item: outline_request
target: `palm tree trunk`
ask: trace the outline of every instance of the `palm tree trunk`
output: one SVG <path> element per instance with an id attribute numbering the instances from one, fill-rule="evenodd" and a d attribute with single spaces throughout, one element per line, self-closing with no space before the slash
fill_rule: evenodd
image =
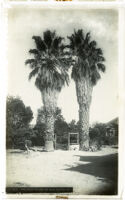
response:
<path id="1" fill-rule="evenodd" d="M 54 114 L 52 112 L 46 111 L 45 119 L 46 127 L 45 143 L 45 147 L 46 151 L 54 151 L 54 143 L 53 145 L 54 141 L 54 123 L 55 119 L 54 118 Z"/>
<path id="2" fill-rule="evenodd" d="M 91 101 L 92 91 L 92 87 L 90 83 L 88 78 L 82 78 L 82 79 L 77 81 L 76 84 L 76 89 L 77 99 L 79 106 L 79 129 L 80 145 L 80 149 L 83 150 L 88 150 L 89 148 L 89 113 Z"/>
<path id="3" fill-rule="evenodd" d="M 42 98 L 45 110 L 45 122 L 46 126 L 45 135 L 45 150 L 48 151 L 54 151 L 54 124 L 55 120 L 54 116 L 57 105 L 58 92 L 56 90 L 48 89 L 43 91 L 42 92 Z"/>
<path id="4" fill-rule="evenodd" d="M 83 150 L 88 150 L 89 148 L 89 107 L 86 107 L 86 106 L 82 104 L 83 105 L 79 105 L 79 123 L 80 127 L 79 131 L 80 143 L 80 149 Z"/>

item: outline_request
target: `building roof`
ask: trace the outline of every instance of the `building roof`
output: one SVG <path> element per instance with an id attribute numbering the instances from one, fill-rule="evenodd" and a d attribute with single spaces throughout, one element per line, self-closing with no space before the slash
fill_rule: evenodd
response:
<path id="1" fill-rule="evenodd" d="M 106 124 L 110 125 L 108 124 L 114 124 L 118 125 L 118 117 L 117 117 L 113 119 Z"/>

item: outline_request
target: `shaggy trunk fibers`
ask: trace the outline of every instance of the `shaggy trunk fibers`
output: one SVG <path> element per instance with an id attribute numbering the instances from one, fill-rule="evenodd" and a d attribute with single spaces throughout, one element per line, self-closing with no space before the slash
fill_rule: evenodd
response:
<path id="1" fill-rule="evenodd" d="M 42 97 L 45 110 L 45 120 L 46 128 L 45 143 L 45 147 L 46 151 L 54 151 L 54 124 L 55 120 L 54 116 L 57 105 L 58 92 L 55 90 L 48 89 L 43 91 L 42 92 Z"/>
<path id="2" fill-rule="evenodd" d="M 79 132 L 80 140 L 80 149 L 84 150 L 88 150 L 89 148 L 89 113 L 91 101 L 92 89 L 92 85 L 91 85 L 88 77 L 86 77 L 79 80 L 76 83 L 76 87 L 77 99 L 79 106 L 79 118 L 80 128 Z"/>

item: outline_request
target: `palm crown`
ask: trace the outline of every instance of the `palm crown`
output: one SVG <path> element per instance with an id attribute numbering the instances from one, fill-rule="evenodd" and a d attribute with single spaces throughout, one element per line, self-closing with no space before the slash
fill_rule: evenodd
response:
<path id="1" fill-rule="evenodd" d="M 68 85 L 69 81 L 68 70 L 68 61 L 67 54 L 65 50 L 65 46 L 62 42 L 64 38 L 57 36 L 55 31 L 52 31 L 48 30 L 43 33 L 43 37 L 38 36 L 34 36 L 31 38 L 35 40 L 36 49 L 31 49 L 30 48 L 29 53 L 34 55 L 34 57 L 35 58 L 26 60 L 25 64 L 29 64 L 31 69 L 32 69 L 31 73 L 29 75 L 29 79 L 30 79 L 35 76 L 36 76 L 35 84 L 40 91 L 46 90 L 49 88 L 52 90 L 56 90 L 60 91 L 62 87 L 66 84 Z"/>
<path id="2" fill-rule="evenodd" d="M 91 41 L 90 33 L 87 33 L 85 36 L 82 30 L 75 31 L 74 29 L 74 33 L 70 36 L 68 38 L 70 42 L 69 46 L 73 60 L 72 58 L 72 62 L 73 67 L 72 72 L 72 78 L 76 81 L 80 79 L 82 79 L 82 77 L 86 77 L 86 75 L 89 79 L 91 84 L 94 85 L 98 82 L 97 81 L 101 78 L 100 72 L 105 72 L 105 66 L 103 63 L 105 60 L 103 56 L 103 54 L 102 49 L 98 48 L 97 49 L 97 45 L 96 41 Z"/>

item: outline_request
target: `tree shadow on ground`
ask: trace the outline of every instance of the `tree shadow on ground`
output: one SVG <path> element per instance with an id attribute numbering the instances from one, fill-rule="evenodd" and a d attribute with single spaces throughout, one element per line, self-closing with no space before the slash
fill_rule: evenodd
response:
<path id="1" fill-rule="evenodd" d="M 109 187 L 110 188 L 102 188 L 102 190 L 99 189 L 99 191 L 95 191 L 95 195 L 99 195 L 97 194 L 104 195 L 116 195 L 117 193 L 118 183 L 117 185 L 118 177 L 118 154 L 116 153 L 117 154 L 113 154 L 101 156 L 83 156 L 75 155 L 80 157 L 79 161 L 84 162 L 90 162 L 86 164 L 87 163 L 77 163 L 77 166 L 73 167 L 69 166 L 71 167 L 64 170 L 66 170 L 75 171 L 81 173 L 90 175 L 95 176 L 99 181 L 100 179 L 102 183 L 103 182 L 108 183 Z M 91 194 L 94 195 L 94 193 Z"/>

